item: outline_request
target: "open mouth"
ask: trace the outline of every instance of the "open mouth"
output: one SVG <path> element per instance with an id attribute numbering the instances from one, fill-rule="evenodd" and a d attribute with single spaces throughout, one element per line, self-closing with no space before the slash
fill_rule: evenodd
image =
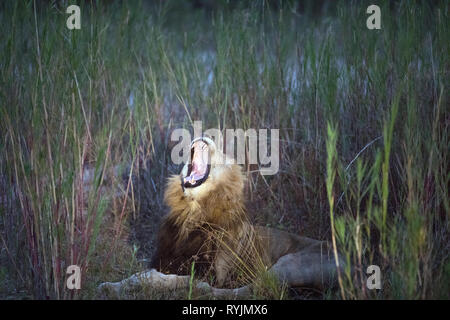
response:
<path id="1" fill-rule="evenodd" d="M 208 177 L 210 169 L 210 157 L 208 144 L 201 140 L 194 142 L 191 148 L 191 155 L 190 162 L 188 165 L 188 171 L 186 177 L 183 178 L 183 186 L 186 188 L 192 188 L 200 186 Z"/>

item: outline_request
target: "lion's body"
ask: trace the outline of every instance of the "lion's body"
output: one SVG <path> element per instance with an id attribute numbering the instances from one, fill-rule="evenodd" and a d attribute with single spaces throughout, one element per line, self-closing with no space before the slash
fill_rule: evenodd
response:
<path id="1" fill-rule="evenodd" d="M 124 280 L 114 283 L 107 282 L 100 285 L 99 290 L 107 295 L 112 294 L 116 297 L 122 293 L 135 290 L 145 284 L 154 288 L 175 290 L 188 286 L 192 288 L 189 275 L 194 266 L 195 278 L 204 280 L 197 283 L 196 288 L 217 297 L 229 295 L 247 297 L 250 288 L 258 284 L 258 279 L 264 280 L 266 272 L 291 287 L 303 287 L 321 289 L 333 287 L 336 283 L 336 272 L 343 272 L 344 262 L 334 249 L 332 253 L 327 243 L 275 229 L 252 225 L 249 221 L 244 206 L 244 177 L 238 165 L 228 163 L 225 156 L 216 150 L 214 142 L 202 137 L 203 143 L 195 144 L 197 139 L 191 143 L 191 160 L 183 168 L 181 174 L 169 178 L 165 194 L 165 201 L 171 211 L 163 218 L 158 235 L 158 244 L 151 263 L 152 271 L 137 273 Z M 208 154 L 208 166 L 202 159 Z M 219 289 L 213 287 L 230 287 L 234 289 Z M 162 273 L 172 273 L 167 276 Z"/>
<path id="2" fill-rule="evenodd" d="M 250 224 L 245 210 L 243 191 L 245 182 L 240 166 L 234 164 L 217 166 L 212 163 L 210 176 L 201 186 L 194 189 L 184 189 L 180 181 L 180 176 L 174 176 L 169 179 L 165 194 L 165 200 L 170 209 L 169 213 L 164 219 L 161 225 L 158 238 L 158 248 L 152 259 L 152 267 L 166 273 L 189 274 L 194 260 L 196 274 L 209 275 L 214 276 L 216 286 L 236 285 L 233 281 L 239 278 L 248 281 L 255 275 L 255 269 L 261 266 L 265 269 L 274 264 L 280 257 L 322 243 L 318 241 L 270 228 L 255 227 Z"/>

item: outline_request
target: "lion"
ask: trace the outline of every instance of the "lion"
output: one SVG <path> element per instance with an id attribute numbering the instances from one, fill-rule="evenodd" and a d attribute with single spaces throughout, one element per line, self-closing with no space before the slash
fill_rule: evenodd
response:
<path id="1" fill-rule="evenodd" d="M 278 262 L 277 266 L 282 266 L 286 278 L 296 273 L 299 267 L 308 275 L 300 280 L 308 286 L 323 288 L 325 282 L 323 273 L 333 273 L 334 263 L 330 255 L 327 243 L 276 229 L 259 226 L 254 226 L 250 223 L 244 203 L 244 190 L 245 178 L 240 166 L 234 163 L 217 148 L 213 140 L 208 137 L 199 137 L 192 141 L 190 147 L 190 157 L 180 174 L 169 177 L 164 197 L 165 202 L 169 208 L 169 213 L 164 217 L 159 230 L 156 251 L 152 258 L 151 267 L 165 273 L 186 275 L 195 269 L 195 274 L 206 277 L 217 287 L 236 287 L 237 281 L 249 283 L 255 280 L 259 270 L 267 270 Z M 324 262 L 329 267 L 325 269 L 320 267 Z"/>

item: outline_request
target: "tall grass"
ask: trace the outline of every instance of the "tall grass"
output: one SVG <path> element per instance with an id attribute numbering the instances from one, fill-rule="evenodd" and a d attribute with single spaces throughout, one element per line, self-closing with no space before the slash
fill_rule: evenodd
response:
<path id="1" fill-rule="evenodd" d="M 280 173 L 266 178 L 247 167 L 249 208 L 253 221 L 334 242 L 336 249 L 354 269 L 341 274 L 340 297 L 353 298 L 449 298 L 448 152 L 449 6 L 447 2 L 378 1 L 382 12 L 382 30 L 367 30 L 365 9 L 372 3 L 362 1 L 326 2 L 319 13 L 299 10 L 295 1 L 274 6 L 260 1 L 206 9 L 193 9 L 188 2 L 81 2 L 81 30 L 66 29 L 65 2 L 4 1 L 0 6 L 0 205 L 0 297 L 67 298 L 90 298 L 98 282 L 120 279 L 143 266 L 137 262 L 132 243 L 139 246 L 139 257 L 148 258 L 152 251 L 152 239 L 158 220 L 164 213 L 163 188 L 167 175 L 180 170 L 170 161 L 170 132 L 177 127 L 191 128 L 192 120 L 203 120 L 204 128 L 280 128 Z M 78 293 L 65 289 L 66 267 L 74 263 L 82 267 L 82 290 Z M 366 269 L 369 264 L 379 265 L 382 271 L 382 290 L 368 290 L 365 284 Z M 329 133 L 327 123 L 334 128 Z"/>

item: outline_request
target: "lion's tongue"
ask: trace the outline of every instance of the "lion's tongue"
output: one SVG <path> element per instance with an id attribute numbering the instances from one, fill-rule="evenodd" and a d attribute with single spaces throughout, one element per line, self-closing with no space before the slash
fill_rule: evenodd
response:
<path id="1" fill-rule="evenodd" d="M 207 168 L 207 160 L 205 159 L 207 156 L 207 150 L 205 153 L 202 149 L 201 146 L 196 146 L 192 160 L 192 165 L 191 174 L 187 177 L 185 179 L 186 183 L 188 181 L 192 183 L 201 179 L 205 176 Z"/>
<path id="2" fill-rule="evenodd" d="M 203 178 L 206 171 L 206 168 L 202 168 L 204 167 L 203 163 L 199 164 L 195 162 L 193 162 L 191 174 L 187 177 L 186 178 L 187 181 L 194 182 L 199 180 Z"/>

